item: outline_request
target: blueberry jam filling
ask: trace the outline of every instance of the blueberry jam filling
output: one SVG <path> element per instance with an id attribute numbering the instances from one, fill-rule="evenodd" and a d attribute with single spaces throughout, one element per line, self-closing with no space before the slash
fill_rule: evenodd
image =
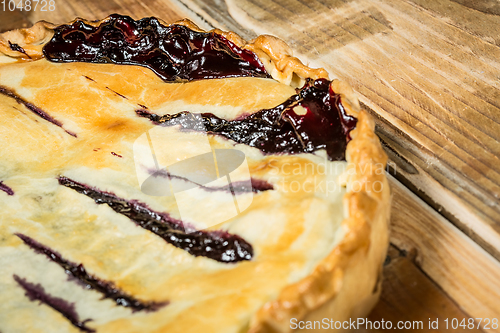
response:
<path id="1" fill-rule="evenodd" d="M 118 197 L 112 193 L 104 192 L 86 185 L 77 182 L 65 177 L 59 177 L 59 183 L 80 193 L 92 199 L 98 204 L 106 204 L 116 212 L 127 217 L 139 226 L 155 234 L 163 239 L 167 242 L 195 256 L 203 256 L 220 262 L 231 263 L 251 259 L 253 255 L 253 249 L 251 245 L 239 236 L 222 231 L 205 231 L 191 230 L 192 227 L 183 224 L 182 221 L 173 218 L 167 213 L 160 213 L 153 210 L 143 203 L 133 200 L 128 200 Z M 190 233 L 185 231 L 189 229 Z"/>
<path id="2" fill-rule="evenodd" d="M 97 26 L 77 20 L 70 25 L 63 25 L 56 28 L 54 36 L 44 47 L 43 52 L 47 59 L 56 62 L 86 62 L 140 65 L 151 69 L 166 82 L 247 76 L 256 77 L 270 77 L 258 57 L 252 52 L 240 48 L 220 34 L 194 31 L 185 26 L 176 24 L 164 26 L 156 18 L 146 18 L 136 21 L 129 17 L 114 14 Z M 341 96 L 331 90 L 329 81 L 324 79 L 313 80 L 309 79 L 297 93 L 282 104 L 270 109 L 261 110 L 251 115 L 232 120 L 226 120 L 209 113 L 202 113 L 202 129 L 225 137 L 238 143 L 250 145 L 270 154 L 279 153 L 310 153 L 320 149 L 325 149 L 330 160 L 345 160 L 345 147 L 350 139 L 350 132 L 356 125 L 356 119 L 346 113 L 341 101 Z M 165 116 L 157 115 L 144 108 L 136 111 L 138 115 L 149 118 L 156 123 L 164 123 L 169 126 L 180 125 L 183 129 L 188 129 L 183 122 L 185 112 Z"/>
<path id="3" fill-rule="evenodd" d="M 9 48 L 13 51 L 22 53 L 28 57 L 30 60 L 31 58 L 22 47 L 15 43 L 11 43 L 9 39 L 8 44 L 9 44 Z"/>
<path id="4" fill-rule="evenodd" d="M 341 96 L 331 90 L 329 81 L 324 79 L 310 80 L 291 97 L 283 103 L 271 109 L 264 109 L 250 115 L 233 120 L 222 119 L 210 113 L 201 113 L 202 122 L 194 128 L 192 122 L 187 123 L 186 111 L 171 115 L 158 115 L 143 109 L 135 110 L 139 116 L 148 118 L 154 123 L 169 126 L 179 125 L 183 129 L 205 131 L 225 137 L 235 142 L 258 148 L 265 153 L 287 153 L 291 154 L 304 153 L 310 153 L 320 149 L 325 149 L 330 160 L 344 160 L 346 146 L 350 139 L 350 132 L 356 125 L 357 119 L 347 114 L 341 102 Z"/>
<path id="5" fill-rule="evenodd" d="M 232 191 L 234 194 L 253 193 L 258 193 L 271 190 L 274 190 L 274 186 L 268 182 L 260 179 L 250 178 L 250 184 L 246 181 L 240 181 L 232 182 L 231 185 L 220 186 L 216 187 L 212 186 L 205 186 L 185 177 L 180 176 L 172 174 L 165 170 L 158 170 L 152 169 L 149 173 L 162 177 L 171 179 L 176 179 L 194 184 L 198 187 L 208 192 L 217 192 L 219 191 L 228 192 Z"/>
<path id="6" fill-rule="evenodd" d="M 63 299 L 49 295 L 40 284 L 35 284 L 27 281 L 27 280 L 16 275 L 13 275 L 13 278 L 21 288 L 25 291 L 25 295 L 32 301 L 37 301 L 50 307 L 61 314 L 70 321 L 73 326 L 77 327 L 80 331 L 93 333 L 97 331 L 86 326 L 86 323 L 91 320 L 89 319 L 81 321 L 75 309 L 75 305 Z"/>
<path id="7" fill-rule="evenodd" d="M 168 304 L 168 302 L 147 302 L 141 301 L 127 294 L 115 286 L 113 282 L 100 279 L 88 273 L 82 264 L 77 264 L 65 259 L 57 252 L 27 236 L 18 233 L 17 236 L 28 246 L 37 253 L 45 255 L 50 260 L 57 264 L 72 278 L 82 284 L 85 288 L 94 290 L 102 294 L 104 298 L 113 299 L 117 305 L 125 307 L 131 308 L 133 312 L 140 311 L 155 311 Z"/>
<path id="8" fill-rule="evenodd" d="M 227 192 L 231 191 L 234 194 L 251 193 L 249 192 L 257 193 L 274 189 L 273 185 L 264 180 L 260 180 L 251 178 L 251 186 L 248 186 L 248 182 L 245 181 L 233 182 L 229 185 L 217 187 L 209 187 L 201 185 L 200 188 L 202 188 L 208 192 L 212 192 L 223 191 Z"/>
<path id="9" fill-rule="evenodd" d="M 36 115 L 49 122 L 59 127 L 63 128 L 63 124 L 38 107 L 27 101 L 20 96 L 13 90 L 6 87 L 0 85 L 0 93 L 6 96 L 14 99 L 17 103 L 25 106 L 25 107 Z M 65 130 L 66 133 L 74 137 L 78 137 L 75 133 Z"/>
<path id="10" fill-rule="evenodd" d="M 155 18 L 146 18 L 136 21 L 129 17 L 113 14 L 97 27 L 78 20 L 70 25 L 63 25 L 56 28 L 52 40 L 44 46 L 43 53 L 48 60 L 56 62 L 84 62 L 138 65 L 146 67 L 152 70 L 165 81 L 191 80 L 217 78 L 249 76 L 254 77 L 269 77 L 263 65 L 254 53 L 240 48 L 221 35 L 212 32 L 208 33 L 194 31 L 185 26 L 175 24 L 168 26 L 164 26 Z"/>
<path id="11" fill-rule="evenodd" d="M 12 196 L 14 195 L 14 191 L 8 186 L 2 183 L 4 182 L 0 181 L 0 191 L 2 191 L 6 193 L 7 195 Z"/>

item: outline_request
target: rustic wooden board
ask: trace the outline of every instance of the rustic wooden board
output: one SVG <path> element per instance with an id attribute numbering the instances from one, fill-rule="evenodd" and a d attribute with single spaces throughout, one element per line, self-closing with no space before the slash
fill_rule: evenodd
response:
<path id="1" fill-rule="evenodd" d="M 459 332 L 482 331 L 478 327 L 479 321 L 475 320 L 474 329 L 461 329 L 455 330 L 450 326 L 447 330 L 443 323 L 445 319 L 451 320 L 455 317 L 460 323 L 464 318 L 467 323 L 470 318 L 500 318 L 500 263 L 453 225 L 391 176 L 390 183 L 393 194 L 393 208 L 391 212 L 391 244 L 385 266 L 381 300 L 367 319 L 374 321 L 389 320 L 395 325 L 399 321 L 420 321 L 428 326 L 430 320 L 439 319 L 439 332 Z M 390 330 L 364 330 L 361 332 L 374 332 L 391 331 Z M 500 328 L 492 331 L 491 327 L 483 332 L 500 332 Z M 423 331 L 429 331 L 426 325 Z"/>
<path id="2" fill-rule="evenodd" d="M 488 253 L 465 234 L 440 215 L 395 179 L 390 177 L 390 184 L 393 192 L 394 206 L 391 212 L 391 241 L 396 247 L 409 253 L 414 253 L 414 262 L 466 313 L 473 318 L 500 318 L 500 262 Z M 443 309 L 440 319 L 453 318 L 453 314 Z M 433 296 L 422 294 L 420 300 L 426 299 Z M 392 285 L 398 281 L 390 279 Z M 400 296 L 399 303 L 404 303 Z M 403 274 L 398 275 L 404 280 Z M 493 331 L 500 332 L 500 328 Z"/>
<path id="3" fill-rule="evenodd" d="M 21 11 L 17 9 L 14 11 L 3 11 L 0 7 L 0 32 L 18 28 L 30 26 L 38 21 L 43 20 L 54 23 L 59 24 L 65 23 L 73 21 L 76 17 L 80 17 L 91 20 L 99 20 L 104 18 L 113 13 L 117 13 L 130 16 L 136 19 L 148 16 L 154 16 L 161 17 L 164 21 L 171 22 L 178 20 L 186 16 L 177 6 L 173 6 L 169 1 L 116 0 L 106 1 L 101 1 L 55 0 L 55 11 Z"/>
<path id="4" fill-rule="evenodd" d="M 500 65 L 496 43 L 500 19 L 485 12 L 498 10 L 483 1 L 480 12 L 469 8 L 474 2 L 462 1 L 462 5 L 449 1 L 421 2 L 401 1 L 343 1 L 327 0 L 302 2 L 298 1 L 227 0 L 224 4 L 214 0 L 178 0 L 186 7 L 203 16 L 218 11 L 218 17 L 230 17 L 215 26 L 222 28 L 227 24 L 247 38 L 246 32 L 249 28 L 254 34 L 269 33 L 285 39 L 305 59 L 314 64 L 326 68 L 336 76 L 351 83 L 360 93 L 364 105 L 377 119 L 378 131 L 391 158 L 392 172 L 409 187 L 456 224 L 464 234 L 418 199 L 398 182 L 393 181 L 394 197 L 392 242 L 402 248 L 418 250 L 418 263 L 427 274 L 473 317 L 500 316 L 499 263 L 465 236 L 470 236 L 494 256 L 499 257 L 500 237 L 499 233 L 500 219 L 498 200 L 498 159 L 500 132 L 499 92 Z"/>
<path id="5" fill-rule="evenodd" d="M 382 286 L 382 295 L 379 303 L 368 318 L 372 322 L 390 321 L 394 327 L 401 321 L 407 324 L 406 332 L 429 331 L 429 323 L 438 320 L 437 325 L 439 332 L 457 332 L 450 326 L 446 329 L 444 318 L 455 318 L 460 322 L 469 322 L 469 317 L 452 301 L 445 295 L 443 291 L 424 274 L 414 263 L 414 252 L 401 251 L 392 245 L 389 249 L 388 258 L 384 266 L 384 280 Z M 482 332 L 475 322 L 467 332 Z M 386 325 L 386 329 L 379 329 L 378 332 L 392 331 Z M 373 332 L 370 327 L 366 327 L 366 332 Z"/>
<path id="6" fill-rule="evenodd" d="M 248 39 L 262 32 L 272 33 L 287 40 L 304 58 L 317 65 L 327 67 L 332 74 L 350 82 L 360 92 L 363 103 L 377 118 L 379 134 L 385 142 L 395 174 L 422 197 L 435 206 L 444 205 L 444 213 L 495 255 L 498 247 L 495 218 L 487 219 L 482 215 L 498 214 L 497 200 L 491 198 L 499 194 L 487 184 L 498 184 L 496 169 L 482 168 L 483 175 L 477 176 L 472 166 L 475 160 L 491 163 L 491 154 L 498 151 L 498 133 L 490 128 L 487 135 L 491 140 L 482 145 L 484 150 L 470 151 L 469 141 L 457 140 L 463 136 L 473 141 L 480 136 L 469 128 L 474 124 L 484 130 L 490 122 L 494 130 L 499 116 L 496 101 L 498 97 L 498 64 L 491 54 L 499 40 L 486 33 L 488 25 L 473 21 L 486 14 L 480 11 L 458 23 L 461 12 L 447 12 L 446 1 L 427 2 L 359 1 L 307 1 L 307 12 L 299 1 L 264 2 L 204 0 L 109 1 L 72 1 L 58 2 L 55 12 L 0 12 L 0 31 L 29 25 L 41 19 L 57 23 L 68 22 L 79 16 L 91 19 L 99 19 L 116 12 L 134 17 L 157 16 L 169 22 L 188 16 L 203 28 L 217 27 L 237 31 Z M 391 179 L 393 191 L 392 232 L 391 242 L 409 253 L 415 253 L 415 261 L 396 256 L 393 248 L 394 261 L 385 267 L 386 277 L 383 298 L 369 318 L 391 318 L 399 320 L 415 320 L 433 315 L 442 318 L 455 318 L 500 316 L 500 269 L 497 261 L 469 239 L 459 230 L 395 180 Z M 475 123 L 474 113 L 464 113 L 468 118 L 459 118 L 453 111 L 478 111 L 464 101 L 470 98 L 487 118 Z M 475 229 L 479 223 L 480 232 L 476 236 L 458 217 L 468 216 Z M 465 166 L 450 162 L 450 156 L 460 156 L 468 156 Z M 498 14 L 498 8 L 485 1 L 480 9 Z M 469 5 L 472 1 L 458 0 L 453 6 Z M 415 24 L 422 32 L 407 32 Z M 481 214 L 480 203 L 491 208 Z M 481 66 L 494 72 L 477 73 Z M 477 65 L 472 72 L 464 63 Z M 480 202 L 468 201 L 470 196 L 475 196 Z M 246 3 L 254 6 L 242 11 Z M 485 236 L 485 231 L 493 231 L 489 238 Z M 456 47 L 459 54 L 451 54 Z M 421 78 L 432 78 L 428 83 Z M 442 17 L 436 14 L 441 9 Z"/>
<path id="7" fill-rule="evenodd" d="M 324 67 L 334 76 L 349 82 L 359 93 L 364 106 L 377 117 L 380 133 L 392 155 L 398 178 L 419 192 L 424 199 L 500 260 L 500 79 L 500 19 L 497 1 L 405 0 L 313 0 L 305 2 L 294 0 L 227 0 L 223 3 L 215 0 L 177 0 L 186 7 L 203 16 L 217 11 L 229 14 L 218 25 L 228 26 L 247 37 L 264 33 L 276 35 L 288 42 L 300 57 L 315 66 Z"/>

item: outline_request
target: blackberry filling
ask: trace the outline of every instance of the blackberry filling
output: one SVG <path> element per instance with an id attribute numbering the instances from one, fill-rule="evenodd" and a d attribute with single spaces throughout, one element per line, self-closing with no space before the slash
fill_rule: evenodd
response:
<path id="1" fill-rule="evenodd" d="M 250 115 L 233 120 L 222 119 L 210 113 L 200 113 L 202 121 L 199 127 L 193 127 L 193 123 L 185 121 L 190 117 L 180 117 L 188 112 L 160 116 L 144 109 L 135 110 L 139 116 L 148 118 L 154 123 L 169 126 L 179 125 L 183 129 L 205 131 L 212 134 L 220 135 L 236 142 L 258 148 L 265 153 L 287 153 L 291 154 L 310 153 L 320 149 L 325 149 L 330 160 L 345 160 L 345 150 L 350 138 L 349 132 L 355 127 L 357 122 L 356 118 L 347 114 L 341 102 L 341 96 L 330 89 L 330 81 L 323 79 L 307 80 L 305 85 L 285 102 L 271 109 L 265 109 Z"/>
<path id="2" fill-rule="evenodd" d="M 88 273 L 83 265 L 72 262 L 66 259 L 59 253 L 29 237 L 23 234 L 17 233 L 16 235 L 28 246 L 37 253 L 43 254 L 50 260 L 54 262 L 62 268 L 68 276 L 77 281 L 87 289 L 92 289 L 102 294 L 104 298 L 108 298 L 114 300 L 117 305 L 125 307 L 131 308 L 133 312 L 140 311 L 156 311 L 169 303 L 167 302 L 146 302 L 139 300 L 119 289 L 113 282 L 100 279 Z"/>
<path id="3" fill-rule="evenodd" d="M 73 24 L 58 26 L 51 41 L 45 45 L 43 52 L 47 59 L 56 62 L 81 62 L 127 64 L 145 66 L 153 71 L 166 82 L 246 76 L 270 78 L 256 54 L 240 48 L 219 34 L 194 31 L 183 25 L 164 26 L 155 18 L 146 18 L 136 21 L 129 17 L 115 14 L 109 17 L 98 26 L 94 26 L 77 19 Z M 202 113 L 204 131 L 220 135 L 237 142 L 261 149 L 265 153 L 309 153 L 321 149 L 325 149 L 330 160 L 344 160 L 346 146 L 350 138 L 349 132 L 356 126 L 356 119 L 346 113 L 341 101 L 341 96 L 330 89 L 330 81 L 323 79 L 314 80 L 308 79 L 303 87 L 297 90 L 297 94 L 275 108 L 262 110 L 248 116 L 233 120 L 225 120 L 209 113 Z M 187 112 L 164 116 L 157 115 L 145 109 L 136 110 L 139 116 L 148 117 L 152 122 L 168 125 L 181 125 L 184 129 L 188 129 L 182 122 L 180 115 Z"/>
<path id="4" fill-rule="evenodd" d="M 189 253 L 194 256 L 203 256 L 220 262 L 231 263 L 247 260 L 251 260 L 253 256 L 253 249 L 251 245 L 239 236 L 222 231 L 214 231 L 198 230 L 191 232 L 186 232 L 185 228 L 192 228 L 181 221 L 173 218 L 167 213 L 156 212 L 143 203 L 133 200 L 127 200 L 110 193 L 99 190 L 62 176 L 58 178 L 59 184 L 72 189 L 94 200 L 96 204 L 106 204 L 116 212 L 127 217 L 139 226 L 155 234 L 167 242 Z"/>
<path id="5" fill-rule="evenodd" d="M 242 49 L 221 35 L 211 32 L 207 33 L 194 31 L 182 25 L 163 26 L 156 18 L 146 18 L 136 21 L 129 17 L 113 14 L 96 28 L 78 19 L 70 25 L 61 25 L 55 29 L 55 33 L 51 41 L 44 46 L 43 53 L 48 60 L 55 62 L 76 62 L 107 63 L 137 65 L 146 67 L 154 71 L 159 77 L 168 82 L 175 81 L 248 76 L 249 77 L 270 77 L 259 59 L 253 52 Z"/>

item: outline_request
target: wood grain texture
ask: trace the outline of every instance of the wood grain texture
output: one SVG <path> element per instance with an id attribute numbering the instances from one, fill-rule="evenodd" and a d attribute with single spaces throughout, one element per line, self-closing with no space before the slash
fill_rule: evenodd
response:
<path id="1" fill-rule="evenodd" d="M 59 24 L 65 23 L 73 21 L 77 17 L 82 17 L 89 20 L 100 20 L 114 13 L 132 16 L 135 20 L 143 17 L 154 16 L 162 18 L 165 22 L 173 22 L 187 16 L 179 7 L 175 6 L 168 0 L 155 1 L 135 0 L 88 1 L 69 0 L 55 0 L 55 11 L 44 11 L 36 10 L 28 11 L 21 11 L 17 9 L 14 11 L 7 11 L 0 10 L 0 32 L 30 26 L 41 20 Z"/>
<path id="2" fill-rule="evenodd" d="M 404 166 L 397 168 L 399 178 L 421 192 L 424 198 L 492 254 L 500 259 L 500 60 L 499 36 L 500 16 L 495 2 L 436 0 L 313 0 L 305 2 L 294 0 L 227 0 L 218 6 L 231 15 L 231 22 L 236 21 L 243 28 L 238 32 L 249 38 L 246 31 L 250 30 L 255 34 L 273 34 L 288 42 L 300 57 L 307 60 L 312 66 L 325 67 L 332 75 L 348 82 L 359 92 L 362 103 L 379 118 L 378 127 L 389 148 L 405 160 L 413 173 L 406 173 Z M 207 5 L 213 0 L 179 0 L 187 5 L 195 3 L 194 11 Z"/>
<path id="3" fill-rule="evenodd" d="M 440 215 L 395 179 L 390 176 L 390 183 L 393 195 L 399 199 L 394 201 L 394 206 L 391 212 L 391 242 L 398 248 L 414 255 L 416 264 L 447 294 L 472 318 L 500 318 L 500 263 L 466 235 L 447 220 Z M 440 318 L 453 318 L 451 313 L 444 309 Z M 398 278 L 404 278 L 401 271 Z M 398 283 L 396 278 L 390 283 Z M 500 328 L 495 331 L 500 333 Z"/>
<path id="4" fill-rule="evenodd" d="M 455 318 L 460 322 L 464 320 L 469 323 L 470 317 L 466 314 L 445 294 L 441 288 L 430 280 L 415 264 L 413 254 L 405 251 L 401 251 L 394 246 L 390 246 L 387 259 L 384 268 L 384 279 L 382 285 L 382 294 L 379 302 L 368 318 L 372 322 L 384 320 L 392 322 L 393 330 L 400 321 L 412 324 L 412 329 L 404 329 L 408 332 L 429 331 L 429 321 L 438 320 L 439 332 L 457 332 L 450 327 L 446 328 L 444 318 Z M 474 321 L 474 329 L 466 330 L 468 332 L 483 332 Z M 378 332 L 389 332 L 391 329 L 379 329 Z M 369 327 L 365 327 L 366 332 L 373 332 Z M 422 324 L 419 330 L 416 326 Z"/>

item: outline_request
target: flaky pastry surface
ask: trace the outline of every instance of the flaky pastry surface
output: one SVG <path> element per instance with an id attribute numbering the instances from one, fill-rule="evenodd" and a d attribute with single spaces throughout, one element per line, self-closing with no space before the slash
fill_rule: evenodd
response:
<path id="1" fill-rule="evenodd" d="M 305 78 L 327 78 L 326 70 L 309 68 L 295 58 L 286 44 L 275 37 L 261 36 L 247 43 L 234 33 L 216 30 L 237 45 L 255 52 L 274 79 L 238 78 L 194 81 L 187 83 L 165 83 L 148 69 L 136 66 L 78 63 L 56 64 L 43 59 L 42 48 L 52 37 L 54 25 L 40 21 L 32 28 L 3 33 L 0 38 L 0 85 L 51 115 L 61 126 L 41 119 L 16 99 L 0 93 L 0 113 L 3 119 L 0 134 L 0 180 L 15 192 L 12 196 L 1 191 L 0 265 L 5 268 L 0 275 L 0 295 L 9 301 L 0 304 L 0 329 L 36 332 L 75 332 L 79 330 L 58 312 L 30 300 L 12 277 L 16 275 L 43 286 L 47 292 L 74 304 L 79 317 L 98 332 L 290 332 L 290 320 L 320 320 L 324 317 L 341 320 L 366 313 L 378 297 L 380 269 L 388 243 L 389 188 L 383 170 L 387 159 L 374 132 L 373 120 L 360 108 L 354 93 L 344 82 L 332 81 L 332 89 L 343 96 L 343 103 L 349 114 L 359 118 L 346 152 L 347 162 L 328 162 L 324 153 L 291 155 L 264 155 L 259 150 L 218 137 L 208 137 L 211 147 L 237 149 L 245 153 L 251 176 L 271 184 L 275 189 L 254 194 L 250 208 L 233 218 L 211 228 L 226 230 L 241 236 L 252 244 L 256 253 L 252 260 L 234 264 L 223 264 L 204 257 L 194 257 L 135 225 L 109 208 L 58 184 L 57 177 L 62 175 L 127 199 L 145 202 L 154 209 L 180 217 L 171 197 L 150 197 L 141 192 L 136 175 L 133 146 L 138 137 L 156 127 L 149 120 L 137 117 L 135 110 L 143 106 L 163 115 L 182 111 L 210 112 L 222 118 L 230 119 L 280 104 L 296 92 L 294 88 L 302 85 Z M 15 233 L 25 234 L 62 254 L 69 260 L 84 264 L 87 270 L 142 300 L 169 303 L 156 312 L 132 312 L 71 281 L 60 267 L 27 247 Z M 191 218 L 192 224 L 203 223 L 204 211 L 227 201 L 224 192 L 197 193 L 206 196 L 205 204 Z M 192 147 L 204 145 L 205 136 L 168 129 L 170 137 L 179 142 L 190 142 Z M 168 150 L 183 155 L 186 145 L 170 145 Z M 26 53 L 12 51 L 9 41 L 22 47 Z M 334 190 L 307 184 L 338 184 Z M 199 31 L 191 22 L 185 20 L 178 23 Z"/>

